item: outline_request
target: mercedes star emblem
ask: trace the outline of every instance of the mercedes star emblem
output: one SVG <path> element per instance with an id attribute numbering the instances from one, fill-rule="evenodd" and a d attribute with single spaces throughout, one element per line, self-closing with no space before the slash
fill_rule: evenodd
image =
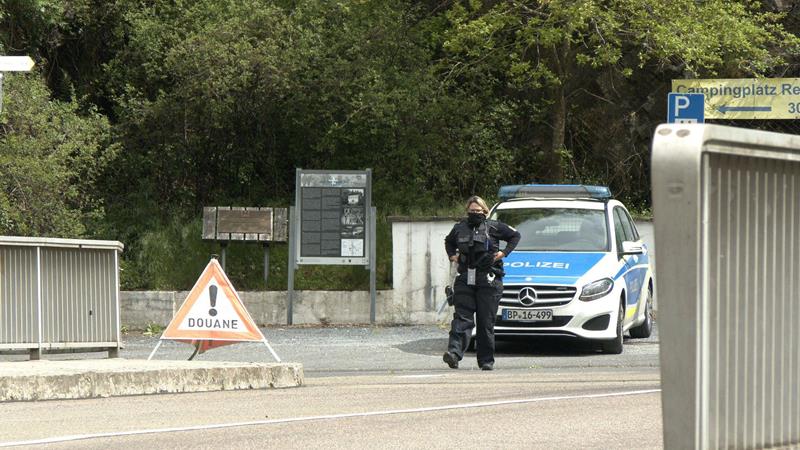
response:
<path id="1" fill-rule="evenodd" d="M 532 306 L 535 302 L 537 298 L 536 291 L 531 287 L 524 287 L 519 291 L 518 298 L 521 304 L 525 306 Z"/>

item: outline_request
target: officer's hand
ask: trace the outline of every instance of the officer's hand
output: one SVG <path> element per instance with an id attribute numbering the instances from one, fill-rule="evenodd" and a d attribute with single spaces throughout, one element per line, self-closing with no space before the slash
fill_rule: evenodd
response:
<path id="1" fill-rule="evenodd" d="M 494 256 L 494 261 L 497 261 L 505 257 L 505 255 L 502 251 L 498 251 Z"/>
<path id="2" fill-rule="evenodd" d="M 458 260 L 458 255 L 452 255 L 454 256 L 450 256 L 449 258 L 451 262 L 457 262 Z"/>

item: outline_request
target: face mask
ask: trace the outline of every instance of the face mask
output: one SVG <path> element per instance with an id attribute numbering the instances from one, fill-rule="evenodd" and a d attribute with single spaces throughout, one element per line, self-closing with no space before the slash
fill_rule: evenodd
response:
<path id="1" fill-rule="evenodd" d="M 485 214 L 481 213 L 476 213 L 470 212 L 469 211 L 467 220 L 469 225 L 474 226 L 480 225 L 485 219 Z"/>

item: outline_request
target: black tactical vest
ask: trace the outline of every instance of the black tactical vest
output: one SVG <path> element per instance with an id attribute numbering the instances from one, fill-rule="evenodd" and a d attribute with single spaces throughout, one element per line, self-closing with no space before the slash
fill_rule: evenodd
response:
<path id="1" fill-rule="evenodd" d="M 477 228 L 471 228 L 467 223 L 462 223 L 458 230 L 457 239 L 457 245 L 460 255 L 460 262 L 468 267 L 475 267 L 490 249 L 491 241 L 489 237 L 487 224 L 484 220 Z"/>

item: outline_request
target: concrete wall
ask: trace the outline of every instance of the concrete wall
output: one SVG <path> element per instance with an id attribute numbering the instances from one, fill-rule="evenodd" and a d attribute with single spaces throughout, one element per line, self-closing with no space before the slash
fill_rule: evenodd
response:
<path id="1" fill-rule="evenodd" d="M 180 305 L 180 303 L 176 303 L 176 292 L 172 291 L 122 291 L 120 294 L 120 320 L 123 326 L 134 329 L 143 329 L 149 324 L 167 325 Z M 181 297 L 181 301 L 186 297 Z"/>
<path id="2" fill-rule="evenodd" d="M 445 300 L 444 288 L 451 283 L 456 270 L 448 259 L 444 246 L 444 238 L 453 227 L 455 220 L 448 218 L 438 218 L 414 219 L 390 217 L 392 225 L 393 275 L 394 298 L 397 303 L 403 303 L 411 310 L 430 313 L 435 313 Z"/>
<path id="3" fill-rule="evenodd" d="M 304 324 L 325 324 L 370 323 L 370 300 L 368 291 L 296 291 L 293 309 L 293 323 L 297 325 Z M 168 291 L 157 292 L 149 291 L 121 291 L 121 323 L 130 329 L 144 329 L 150 324 L 167 325 L 188 295 L 188 291 Z M 425 311 L 424 301 L 414 297 L 397 296 L 393 290 L 377 291 L 376 302 L 376 323 L 381 324 L 417 324 L 436 323 L 438 319 L 435 311 Z M 246 291 L 239 294 L 246 308 L 258 325 L 282 325 L 287 323 L 286 309 L 287 299 L 287 291 Z"/>
<path id="4" fill-rule="evenodd" d="M 393 290 L 378 291 L 376 299 L 376 323 L 381 324 L 430 324 L 448 320 L 452 311 L 447 306 L 438 314 L 445 300 L 444 289 L 452 280 L 454 269 L 447 258 L 444 248 L 444 238 L 455 222 L 452 218 L 436 218 L 418 219 L 392 218 L 393 260 Z M 293 313 L 293 324 L 369 323 L 370 313 L 369 291 L 296 291 Z M 128 291 L 121 293 L 121 323 L 132 329 L 142 329 L 152 323 L 166 326 L 188 295 L 188 291 L 170 292 Z M 247 309 L 258 325 L 286 325 L 287 291 L 238 292 Z M 651 222 L 637 222 L 637 227 L 654 258 L 653 228 Z"/>

